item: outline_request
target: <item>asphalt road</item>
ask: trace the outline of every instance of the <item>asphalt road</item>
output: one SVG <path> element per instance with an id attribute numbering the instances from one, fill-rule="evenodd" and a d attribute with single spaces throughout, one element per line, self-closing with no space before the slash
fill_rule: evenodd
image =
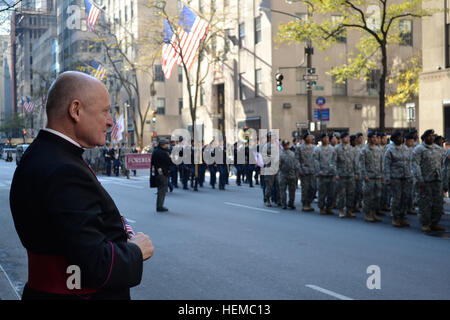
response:
<path id="1" fill-rule="evenodd" d="M 296 191 L 296 210 L 283 210 L 277 207 L 265 208 L 260 187 L 250 188 L 246 185 L 239 187 L 231 180 L 225 191 L 213 190 L 207 185 L 198 192 L 176 189 L 166 197 L 167 213 L 155 213 L 156 190 L 148 188 L 148 171 L 138 171 L 138 176 L 130 179 L 99 176 L 100 180 L 135 230 L 149 234 L 155 246 L 155 255 L 145 263 L 142 284 L 132 289 L 132 299 L 450 299 L 450 239 L 426 235 L 421 232 L 416 216 L 409 216 L 412 228 L 400 229 L 393 228 L 387 216 L 378 224 L 364 222 L 362 213 L 355 219 L 340 219 L 336 216 L 319 216 L 318 212 L 304 213 L 300 211 L 300 190 Z M 15 232 L 9 209 L 9 187 L 15 165 L 0 160 L 0 266 L 0 299 L 14 299 L 20 294 L 27 277 L 26 253 Z M 381 289 L 367 289 L 367 280 L 372 275 L 367 273 L 367 268 L 374 265 L 380 268 Z M 441 223 L 450 230 L 450 215 L 445 215 Z"/>

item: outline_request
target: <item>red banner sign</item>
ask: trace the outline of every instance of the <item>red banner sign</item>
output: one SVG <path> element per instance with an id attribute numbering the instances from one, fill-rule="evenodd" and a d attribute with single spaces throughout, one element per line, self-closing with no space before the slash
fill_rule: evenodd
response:
<path id="1" fill-rule="evenodd" d="M 151 160 L 152 154 L 127 154 L 125 155 L 126 161 L 126 167 L 128 170 L 149 169 L 150 169 L 151 165 Z"/>

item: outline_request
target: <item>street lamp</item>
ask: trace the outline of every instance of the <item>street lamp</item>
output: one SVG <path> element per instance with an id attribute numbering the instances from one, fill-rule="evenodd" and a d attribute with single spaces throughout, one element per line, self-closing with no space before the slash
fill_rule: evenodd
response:
<path id="1" fill-rule="evenodd" d="M 307 80 L 307 119 L 308 123 L 313 121 L 312 112 L 312 80 Z M 305 52 L 307 59 L 307 74 L 310 74 L 310 71 L 313 70 L 312 65 L 312 55 L 314 54 L 314 50 L 312 46 L 312 42 L 309 38 L 306 43 Z M 272 12 L 281 14 L 296 18 L 297 19 L 302 19 L 299 16 L 285 12 L 273 9 L 259 5 L 259 11 L 268 12 L 266 13 Z M 310 7 L 308 10 L 308 19 L 312 18 L 313 6 L 308 1 L 303 1 Z"/>

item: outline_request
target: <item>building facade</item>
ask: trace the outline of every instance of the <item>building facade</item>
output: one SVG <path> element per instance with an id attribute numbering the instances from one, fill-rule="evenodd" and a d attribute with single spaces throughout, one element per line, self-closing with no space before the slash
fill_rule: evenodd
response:
<path id="1" fill-rule="evenodd" d="M 213 4 L 218 11 L 223 10 L 225 18 L 223 24 L 227 41 L 217 41 L 217 49 L 221 58 L 209 66 L 211 71 L 202 88 L 205 96 L 197 113 L 197 122 L 205 128 L 205 141 L 212 139 L 212 128 L 222 128 L 228 137 L 244 126 L 254 128 L 279 129 L 281 138 L 289 140 L 298 129 L 306 126 L 307 112 L 306 84 L 302 77 L 307 73 L 306 67 L 305 44 L 282 44 L 276 40 L 279 25 L 296 18 L 274 12 L 262 11 L 261 7 L 293 14 L 302 19 L 308 16 L 307 6 L 300 2 L 288 3 L 281 1 L 239 0 L 235 1 L 214 1 Z M 378 86 L 379 72 L 375 70 L 368 81 L 348 80 L 346 84 L 339 84 L 327 73 L 331 68 L 343 64 L 356 47 L 362 34 L 350 30 L 347 35 L 329 49 L 322 51 L 315 48 L 312 58 L 312 64 L 318 77 L 317 82 L 313 89 L 313 115 L 322 115 L 322 124 L 328 131 L 341 130 L 359 131 L 366 132 L 369 128 L 378 128 Z M 389 69 L 395 64 L 420 54 L 421 44 L 421 21 L 405 19 L 404 24 L 409 26 L 410 31 L 407 44 L 389 46 Z M 407 123 L 405 105 L 386 108 L 386 129 L 415 127 L 416 123 Z M 282 91 L 276 91 L 275 76 L 279 71 L 284 77 Z M 208 8 L 209 1 L 194 1 L 190 4 L 200 12 L 201 7 Z M 183 121 L 186 127 L 190 122 L 189 110 L 185 108 L 183 114 Z M 319 97 L 324 98 L 325 103 L 319 114 L 316 102 Z M 188 95 L 185 88 L 184 93 L 185 102 Z"/>
<path id="2" fill-rule="evenodd" d="M 443 1 L 432 1 L 425 4 L 430 8 L 440 9 L 440 12 L 435 13 L 432 18 L 423 18 L 422 25 L 424 35 L 428 35 L 432 34 L 434 36 L 425 36 L 422 38 L 423 54 L 423 71 L 420 77 L 420 87 L 419 102 L 421 106 L 418 116 L 419 120 L 418 125 L 419 131 L 423 132 L 428 129 L 433 128 L 437 134 L 444 135 L 448 141 L 450 138 L 450 38 L 450 14 L 443 10 L 450 8 L 450 2 L 447 0 Z"/>

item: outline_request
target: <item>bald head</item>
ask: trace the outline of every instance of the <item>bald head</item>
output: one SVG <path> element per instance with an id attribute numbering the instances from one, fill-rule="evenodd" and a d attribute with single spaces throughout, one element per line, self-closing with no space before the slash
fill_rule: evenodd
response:
<path id="1" fill-rule="evenodd" d="M 89 148 L 96 146 L 104 145 L 106 136 L 107 129 L 112 126 L 112 120 L 110 112 L 110 96 L 104 84 L 95 78 L 80 72 L 70 71 L 62 74 L 56 79 L 49 90 L 46 108 L 47 116 L 48 120 L 47 127 L 58 131 L 70 137 L 79 143 L 84 147 Z"/>
<path id="2" fill-rule="evenodd" d="M 84 73 L 73 71 L 69 71 L 61 74 L 58 77 L 53 83 L 48 93 L 46 108 L 46 111 L 49 121 L 60 119 L 66 115 L 70 105 L 74 100 L 78 100 L 84 103 L 86 103 L 92 99 L 97 89 L 107 91 L 102 82 L 91 76 Z"/>

